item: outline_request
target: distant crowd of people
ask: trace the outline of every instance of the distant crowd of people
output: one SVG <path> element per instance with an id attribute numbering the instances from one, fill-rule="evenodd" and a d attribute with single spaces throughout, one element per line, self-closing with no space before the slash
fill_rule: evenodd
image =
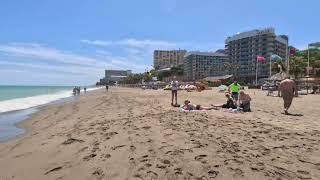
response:
<path id="1" fill-rule="evenodd" d="M 249 94 L 245 93 L 244 89 L 236 80 L 231 84 L 228 87 L 227 91 L 225 92 L 225 96 L 227 100 L 225 104 L 205 106 L 192 104 L 189 100 L 185 100 L 183 105 L 178 105 L 177 100 L 179 83 L 174 76 L 174 78 L 171 82 L 171 90 L 172 92 L 171 105 L 175 107 L 180 107 L 184 110 L 207 110 L 223 108 L 230 109 L 235 109 L 238 111 L 247 112 L 251 112 L 251 105 L 250 103 L 252 99 Z M 278 90 L 278 97 L 282 96 L 284 103 L 284 109 L 283 113 L 287 115 L 289 114 L 288 110 L 290 107 L 293 100 L 294 96 L 298 96 L 298 93 L 295 82 L 291 79 L 284 79 L 280 84 Z"/>
<path id="2" fill-rule="evenodd" d="M 79 95 L 80 95 L 81 88 L 77 86 L 73 88 L 73 94 L 74 96 Z"/>
<path id="3" fill-rule="evenodd" d="M 81 89 L 81 87 L 79 86 L 77 86 L 73 88 L 73 95 L 75 95 L 73 96 L 80 95 Z M 84 92 L 85 94 L 87 90 L 87 88 L 86 87 L 83 88 Z"/>

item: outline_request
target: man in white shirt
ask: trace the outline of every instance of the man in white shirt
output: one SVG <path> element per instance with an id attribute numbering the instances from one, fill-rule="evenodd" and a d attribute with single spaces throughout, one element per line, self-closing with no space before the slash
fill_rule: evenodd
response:
<path id="1" fill-rule="evenodd" d="M 171 82 L 172 99 L 172 101 L 171 105 L 173 106 L 177 106 L 177 93 L 179 85 L 179 82 L 177 81 L 175 76 L 174 76 L 172 81 Z M 174 98 L 175 100 L 175 104 L 173 104 Z"/>

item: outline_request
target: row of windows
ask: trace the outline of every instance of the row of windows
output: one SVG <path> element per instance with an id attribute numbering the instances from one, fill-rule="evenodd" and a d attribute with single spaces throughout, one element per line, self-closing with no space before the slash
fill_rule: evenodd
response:
<path id="1" fill-rule="evenodd" d="M 154 51 L 154 54 L 157 55 L 171 55 L 169 54 L 174 55 L 179 55 L 184 56 L 185 52 L 181 52 L 171 51 Z"/>

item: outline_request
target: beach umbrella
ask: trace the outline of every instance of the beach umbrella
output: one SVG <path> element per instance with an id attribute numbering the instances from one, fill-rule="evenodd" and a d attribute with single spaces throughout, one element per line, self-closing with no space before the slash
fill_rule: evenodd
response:
<path id="1" fill-rule="evenodd" d="M 290 77 L 290 75 L 284 72 L 279 72 L 281 73 L 278 73 L 270 77 L 270 80 L 273 81 L 281 81 L 285 79 Z"/>
<path id="2" fill-rule="evenodd" d="M 275 54 L 272 54 L 271 57 L 272 62 L 273 61 L 282 60 L 282 59 L 279 55 Z"/>
<path id="3" fill-rule="evenodd" d="M 221 85 L 218 87 L 219 91 L 225 91 L 227 88 L 227 86 L 225 85 Z"/>

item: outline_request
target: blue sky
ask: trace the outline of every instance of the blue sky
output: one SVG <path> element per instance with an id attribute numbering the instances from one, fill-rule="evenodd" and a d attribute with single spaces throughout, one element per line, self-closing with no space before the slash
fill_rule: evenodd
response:
<path id="1" fill-rule="evenodd" d="M 103 76 L 104 69 L 131 69 L 135 72 L 142 72 L 153 64 L 153 49 L 184 49 L 191 50 L 212 51 L 224 47 L 225 38 L 238 32 L 271 26 L 275 28 L 277 34 L 289 34 L 289 43 L 299 48 L 305 48 L 309 42 L 320 41 L 320 27 L 318 10 L 320 6 L 320 0 L 270 0 L 266 1 L 258 0 L 0 0 L 0 84 L 35 85 L 85 85 L 92 84 Z"/>

